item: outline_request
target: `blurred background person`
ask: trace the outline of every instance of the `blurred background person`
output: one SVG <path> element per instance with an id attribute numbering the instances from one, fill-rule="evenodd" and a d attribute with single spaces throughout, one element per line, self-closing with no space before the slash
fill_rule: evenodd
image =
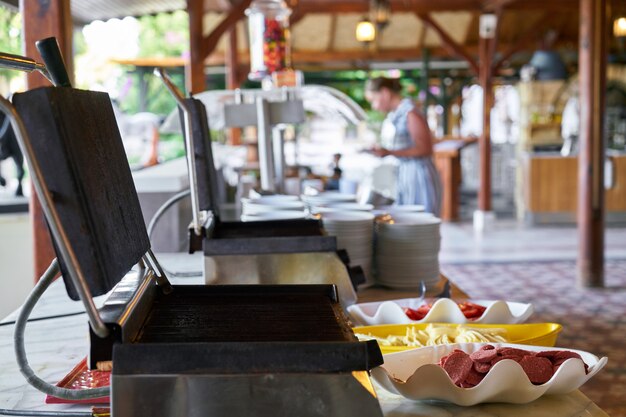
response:
<path id="1" fill-rule="evenodd" d="M 423 116 L 419 113 L 413 100 L 402 96 L 402 88 L 399 80 L 377 76 L 366 83 L 365 94 L 373 109 L 387 114 L 381 129 L 381 146 L 374 147 L 371 152 L 380 157 L 394 156 L 399 161 L 398 165 L 395 204 L 404 205 L 416 204 L 425 206 L 425 211 L 439 216 L 441 201 L 441 188 L 439 176 L 433 161 L 433 138 L 427 123 Z"/>

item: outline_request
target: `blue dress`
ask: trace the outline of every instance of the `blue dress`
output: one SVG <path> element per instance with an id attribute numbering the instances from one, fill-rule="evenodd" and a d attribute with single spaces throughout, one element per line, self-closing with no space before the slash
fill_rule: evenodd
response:
<path id="1" fill-rule="evenodd" d="M 438 216 L 440 212 L 441 200 L 441 186 L 439 176 L 432 159 L 429 155 L 422 157 L 398 157 L 398 165 L 396 191 L 396 205 L 409 205 L 416 204 L 425 206 L 425 211 Z M 388 114 L 383 124 L 383 146 L 390 150 L 400 150 L 410 148 L 415 146 L 408 130 L 408 114 L 414 109 L 415 105 L 411 99 L 404 98 L 396 109 Z"/>

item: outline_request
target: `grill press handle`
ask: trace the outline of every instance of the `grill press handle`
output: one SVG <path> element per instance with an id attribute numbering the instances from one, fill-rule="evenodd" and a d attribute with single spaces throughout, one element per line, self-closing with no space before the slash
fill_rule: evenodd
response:
<path id="1" fill-rule="evenodd" d="M 53 84 L 57 87 L 71 87 L 71 83 L 69 77 L 56 37 L 50 37 L 36 41 L 36 46 L 47 69 L 51 77 Z"/>

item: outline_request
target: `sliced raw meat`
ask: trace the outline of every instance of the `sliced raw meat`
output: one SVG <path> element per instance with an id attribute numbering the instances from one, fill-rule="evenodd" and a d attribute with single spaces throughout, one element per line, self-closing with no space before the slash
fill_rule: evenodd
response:
<path id="1" fill-rule="evenodd" d="M 492 350 L 480 350 L 473 352 L 470 356 L 471 359 L 476 362 L 483 362 L 488 363 L 498 356 L 498 352 L 494 349 L 490 349 Z"/>
<path id="2" fill-rule="evenodd" d="M 506 356 L 499 356 L 495 358 L 491 361 L 491 365 L 493 366 L 494 365 L 500 361 L 506 359 L 510 359 L 515 361 L 518 362 L 521 360 L 521 357 L 516 355 L 508 355 Z"/>
<path id="3" fill-rule="evenodd" d="M 462 352 L 452 352 L 448 357 L 443 367 L 450 377 L 455 384 L 459 384 L 466 379 L 473 367 L 473 362 L 466 353 Z"/>
<path id="4" fill-rule="evenodd" d="M 545 357 L 552 360 L 559 351 L 542 351 L 536 353 L 535 356 L 540 357 Z"/>
<path id="5" fill-rule="evenodd" d="M 542 384 L 548 382 L 553 375 L 553 367 L 551 361 L 544 357 L 526 356 L 521 359 L 519 363 L 530 380 L 534 384 Z"/>
<path id="6" fill-rule="evenodd" d="M 485 375 L 476 371 L 474 368 L 472 368 L 464 382 L 470 384 L 474 385 L 478 385 L 483 379 Z"/>
<path id="7" fill-rule="evenodd" d="M 475 370 L 480 373 L 484 374 L 488 373 L 492 366 L 491 363 L 488 363 L 474 362 L 474 366 L 473 364 L 474 370 Z"/>
<path id="8" fill-rule="evenodd" d="M 512 348 L 500 348 L 496 349 L 490 345 L 485 345 L 470 355 L 460 350 L 456 349 L 448 355 L 441 358 L 438 363 L 445 370 L 456 385 L 463 388 L 471 388 L 479 384 L 494 364 L 506 359 L 517 361 L 533 384 L 543 384 L 549 381 L 562 364 L 570 358 L 582 360 L 579 354 L 569 351 L 560 351 L 556 350 L 550 351 L 535 352 Z M 588 365 L 583 361 L 587 373 Z"/>
<path id="9" fill-rule="evenodd" d="M 578 353 L 569 351 L 557 351 L 554 357 L 557 361 L 559 360 L 573 358 L 582 359 L 580 355 Z"/>
<path id="10" fill-rule="evenodd" d="M 439 366 L 443 367 L 448 358 L 448 356 L 444 356 L 440 358 L 439 363 L 438 361 Z"/>
<path id="11" fill-rule="evenodd" d="M 563 359 L 558 359 L 553 362 L 555 369 L 558 369 L 563 363 L 569 359 L 579 359 L 577 358 L 561 358 Z M 583 360 L 584 370 L 585 368 L 585 373 L 588 373 L 588 366 Z"/>
<path id="12" fill-rule="evenodd" d="M 531 354 L 532 353 L 521 349 L 506 347 L 503 348 L 497 349 L 498 353 L 503 356 L 514 356 L 523 357 Z"/>

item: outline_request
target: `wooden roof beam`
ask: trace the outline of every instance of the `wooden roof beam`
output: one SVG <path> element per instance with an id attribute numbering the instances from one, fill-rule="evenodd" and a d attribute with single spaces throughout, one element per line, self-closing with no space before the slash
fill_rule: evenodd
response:
<path id="1" fill-rule="evenodd" d="M 244 16 L 245 11 L 249 6 L 252 0 L 242 0 L 228 11 L 226 16 L 222 20 L 213 30 L 210 34 L 203 38 L 201 48 L 201 59 L 204 59 L 214 51 L 220 39 L 225 32 L 234 25 Z"/>
<path id="2" fill-rule="evenodd" d="M 493 65 L 493 69 L 494 73 L 500 70 L 505 62 L 511 58 L 514 54 L 523 50 L 532 45 L 537 40 L 537 36 L 542 33 L 542 30 L 550 20 L 551 16 L 551 13 L 545 13 L 539 20 L 538 22 L 530 26 L 527 30 L 522 33 L 516 42 L 511 45 Z"/>
<path id="3" fill-rule="evenodd" d="M 292 13 L 289 18 L 290 26 L 292 26 L 292 27 L 305 17 L 305 13 L 301 12 L 297 7 Z"/>
<path id="4" fill-rule="evenodd" d="M 475 59 L 470 55 L 464 47 L 451 38 L 449 34 L 427 14 L 421 13 L 415 13 L 421 19 L 424 24 L 437 33 L 441 40 L 444 47 L 449 50 L 451 54 L 461 58 L 467 61 L 474 72 L 477 74 L 479 73 L 479 66 Z"/>
<path id="5" fill-rule="evenodd" d="M 555 11 L 568 11 L 577 10 L 579 0 L 448 0 L 444 1 L 424 0 L 391 0 L 391 9 L 393 13 L 404 12 L 426 13 L 452 11 L 492 11 L 500 7 L 505 7 L 509 10 L 537 9 Z M 369 9 L 369 2 L 365 1 L 335 0 L 317 0 L 315 1 L 300 1 L 297 7 L 298 13 L 367 13 Z"/>

